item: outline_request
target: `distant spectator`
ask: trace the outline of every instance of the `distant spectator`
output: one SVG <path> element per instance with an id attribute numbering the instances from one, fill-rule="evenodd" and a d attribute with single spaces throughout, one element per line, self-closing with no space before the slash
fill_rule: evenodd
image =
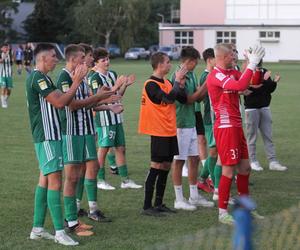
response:
<path id="1" fill-rule="evenodd" d="M 16 49 L 15 54 L 15 61 L 17 65 L 17 71 L 19 75 L 22 73 L 23 59 L 24 54 L 23 51 L 23 47 L 22 45 L 18 45 L 20 46 Z"/>
<path id="2" fill-rule="evenodd" d="M 282 166 L 277 160 L 274 146 L 272 138 L 272 120 L 271 111 L 269 106 L 271 101 L 271 93 L 274 92 L 280 79 L 280 75 L 276 74 L 272 80 L 271 76 L 271 72 L 266 69 L 262 67 L 262 60 L 259 65 L 256 67 L 256 71 L 253 77 L 252 82 L 252 86 L 246 91 L 244 99 L 245 99 L 245 113 L 246 123 L 247 139 L 251 168 L 256 171 L 262 171 L 263 169 L 257 159 L 256 154 L 256 144 L 258 128 L 261 134 L 264 144 L 265 149 L 269 163 L 269 169 L 272 170 L 283 171 L 287 170 L 287 166 Z"/>
<path id="3" fill-rule="evenodd" d="M 31 65 L 33 58 L 33 52 L 32 47 L 30 43 L 27 43 L 24 50 L 24 61 L 25 69 L 29 75 L 31 72 Z"/>

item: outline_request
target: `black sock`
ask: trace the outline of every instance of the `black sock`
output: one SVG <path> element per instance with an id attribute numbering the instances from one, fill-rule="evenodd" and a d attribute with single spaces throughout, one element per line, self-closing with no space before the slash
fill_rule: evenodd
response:
<path id="1" fill-rule="evenodd" d="M 144 210 L 149 208 L 152 207 L 152 200 L 154 189 L 155 184 L 158 173 L 159 175 L 159 171 L 158 169 L 150 168 L 150 169 L 146 178 L 145 185 L 145 191 L 144 206 L 143 208 Z"/>
<path id="2" fill-rule="evenodd" d="M 156 192 L 155 203 L 155 207 L 158 206 L 162 205 L 162 203 L 164 195 L 166 184 L 168 176 L 169 170 L 161 170 L 160 168 L 156 186 Z"/>

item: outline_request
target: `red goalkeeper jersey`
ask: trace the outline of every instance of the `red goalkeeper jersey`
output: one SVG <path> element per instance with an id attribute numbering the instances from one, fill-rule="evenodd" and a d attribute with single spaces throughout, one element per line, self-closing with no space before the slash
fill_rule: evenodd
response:
<path id="1" fill-rule="evenodd" d="M 231 69 L 229 70 L 225 70 L 218 67 L 215 67 L 212 72 L 208 75 L 207 80 L 207 84 L 208 92 L 215 114 L 216 118 L 214 128 L 238 127 L 242 127 L 242 120 L 239 108 L 239 96 L 238 92 L 247 89 L 250 81 L 253 74 L 252 70 L 246 69 L 242 75 L 239 71 Z"/>

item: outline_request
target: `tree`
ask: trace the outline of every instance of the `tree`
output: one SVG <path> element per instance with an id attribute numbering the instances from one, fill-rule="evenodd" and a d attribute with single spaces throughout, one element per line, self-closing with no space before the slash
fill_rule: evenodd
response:
<path id="1" fill-rule="evenodd" d="M 11 29 L 12 19 L 10 16 L 10 13 L 15 12 L 17 12 L 18 3 L 14 3 L 11 1 L 7 1 L 1 1 L 0 4 L 0 41 L 6 41 L 6 42 L 10 41 L 17 36 L 17 35 L 15 31 Z"/>
<path id="2" fill-rule="evenodd" d="M 72 35 L 73 25 L 72 27 L 73 20 L 70 19 L 73 7 L 77 2 L 73 0 L 37 0 L 35 6 L 33 13 L 25 20 L 24 24 L 24 28 L 28 35 L 28 40 L 37 42 L 41 42 L 45 41 L 50 42 L 66 43 L 72 41 L 71 33 Z"/>
<path id="3" fill-rule="evenodd" d="M 76 26 L 76 30 L 93 44 L 98 44 L 104 42 L 106 49 L 110 43 L 112 32 L 116 30 L 118 26 L 124 25 L 125 17 L 125 9 L 127 5 L 128 1 L 122 0 L 84 0 L 79 2 L 77 6 L 75 6 L 74 13 Z"/>

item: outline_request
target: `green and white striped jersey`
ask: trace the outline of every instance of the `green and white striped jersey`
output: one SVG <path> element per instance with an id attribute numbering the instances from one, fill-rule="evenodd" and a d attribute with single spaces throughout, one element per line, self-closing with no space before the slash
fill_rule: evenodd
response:
<path id="1" fill-rule="evenodd" d="M 58 110 L 45 99 L 49 94 L 57 89 L 50 78 L 45 74 L 35 69 L 28 77 L 26 83 L 26 90 L 27 102 L 32 133 L 34 142 L 36 143 L 51 140 L 61 140 L 60 122 L 59 119 Z"/>
<path id="2" fill-rule="evenodd" d="M 95 130 L 94 126 L 92 110 L 84 107 L 76 110 L 72 112 L 69 107 L 66 105 L 64 109 L 59 110 L 61 125 L 62 134 L 67 135 L 86 135 L 95 134 Z M 72 79 L 70 73 L 67 69 L 63 69 L 60 73 L 57 82 L 57 87 L 63 92 L 67 92 L 72 84 Z M 74 97 L 75 100 L 81 100 L 89 97 L 89 88 L 87 84 L 83 81 L 78 88 Z"/>
<path id="3" fill-rule="evenodd" d="M 96 95 L 98 88 L 103 87 L 101 86 L 106 86 L 110 88 L 114 86 L 117 77 L 116 73 L 112 71 L 108 71 L 106 76 L 103 74 L 99 72 L 94 73 L 89 79 L 90 84 L 94 95 L 95 93 Z M 107 110 L 103 110 L 105 111 L 98 111 L 97 110 L 95 119 L 96 125 L 97 127 L 101 127 L 106 126 L 120 124 L 123 122 L 123 115 L 121 114 L 116 114 L 111 111 Z"/>
<path id="4" fill-rule="evenodd" d="M 1 59 L 3 60 L 0 64 L 0 77 L 12 77 L 12 57 L 10 53 L 9 52 L 5 53 L 2 52 L 1 55 Z"/>

